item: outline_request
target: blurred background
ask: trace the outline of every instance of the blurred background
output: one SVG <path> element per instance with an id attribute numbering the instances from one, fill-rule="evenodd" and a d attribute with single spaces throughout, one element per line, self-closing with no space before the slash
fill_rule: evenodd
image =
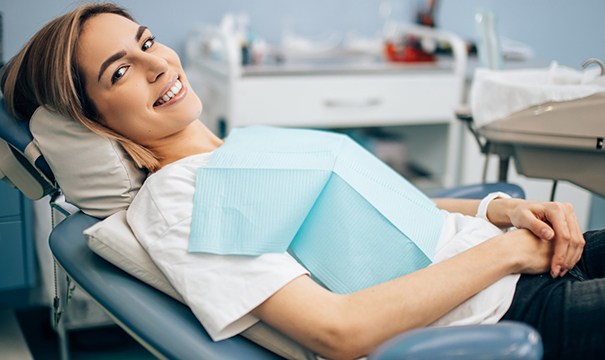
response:
<path id="1" fill-rule="evenodd" d="M 253 0 L 177 0 L 170 2 L 155 0 L 118 0 L 114 2 L 128 9 L 140 23 L 148 26 L 159 41 L 176 50 L 180 55 L 193 86 L 204 102 L 203 122 L 223 137 L 231 127 L 260 123 L 326 128 L 347 133 L 429 194 L 444 187 L 496 180 L 497 161 L 492 155 L 486 179 L 482 177 L 484 158 L 472 137 L 454 117 L 454 110 L 469 103 L 469 91 L 477 68 L 545 68 L 554 62 L 578 70 L 587 58 L 605 58 L 605 32 L 601 27 L 605 4 L 602 0 L 445 0 L 439 1 L 407 0 Z M 50 301 L 53 291 L 53 266 L 47 244 L 50 222 L 47 200 L 29 203 L 27 199 L 7 197 L 0 186 L 0 274 L 0 359 L 59 358 L 57 336 L 51 325 Z M 117 328 L 82 296 L 71 316 L 78 325 L 70 329 L 70 351 L 73 358 L 85 359 L 120 358 L 152 358 L 150 354 Z M 69 0 L 0 0 L 0 62 L 7 62 L 40 27 L 55 17 L 73 8 L 82 2 Z M 605 198 L 563 181 L 558 188 L 555 199 L 573 203 L 584 230 L 605 228 Z M 508 179 L 523 186 L 529 198 L 546 201 L 550 196 L 552 181 L 530 178 L 517 174 L 513 164 Z M 425 35 L 404 36 L 401 24 L 421 24 L 463 44 L 463 56 L 442 38 L 430 42 Z M 32 227 L 17 241 L 3 232 L 2 224 L 16 221 Z M 330 113 L 305 105 L 306 97 L 321 96 Z M 16 270 L 29 269 L 27 281 L 15 283 Z M 4 211 L 13 201 L 21 204 L 19 215 Z M 9 241 L 19 257 L 5 250 Z"/>
<path id="2" fill-rule="evenodd" d="M 258 35 L 272 42 L 279 42 L 284 31 L 294 31 L 304 36 L 315 38 L 353 33 L 370 37 L 381 32 L 384 19 L 379 10 L 380 0 L 334 0 L 330 1 L 260 0 L 251 1 L 237 0 L 212 1 L 208 0 L 180 0 L 169 3 L 156 0 L 141 1 L 133 0 L 114 1 L 130 10 L 139 21 L 150 26 L 161 41 L 172 47 L 182 54 L 188 30 L 196 23 L 218 23 L 226 13 L 244 13 L 249 15 L 251 29 Z M 562 64 L 577 67 L 589 56 L 605 57 L 605 33 L 600 28 L 605 8 L 605 3 L 598 0 L 534 0 L 530 1 L 516 0 L 499 1 L 495 0 L 442 0 L 438 5 L 436 20 L 437 26 L 455 33 L 466 39 L 472 40 L 477 38 L 474 16 L 479 9 L 491 9 L 498 17 L 498 28 L 501 36 L 523 42 L 533 49 L 536 57 L 547 60 L 556 60 Z M 5 60 L 13 55 L 37 29 L 54 17 L 74 7 L 77 1 L 61 0 L 48 1 L 40 0 L 1 0 L 0 9 L 4 15 L 4 42 Z M 391 0 L 392 18 L 402 21 L 412 21 L 417 11 L 424 6 L 424 1 L 408 0 Z"/>

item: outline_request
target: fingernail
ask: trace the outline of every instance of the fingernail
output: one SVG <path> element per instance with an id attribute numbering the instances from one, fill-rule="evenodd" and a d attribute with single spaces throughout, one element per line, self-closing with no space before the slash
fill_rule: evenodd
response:
<path id="1" fill-rule="evenodd" d="M 549 239 L 554 235 L 552 231 L 553 230 L 547 229 L 543 229 L 541 232 L 541 237 L 544 239 Z"/>
<path id="2" fill-rule="evenodd" d="M 562 277 L 568 272 L 568 269 L 564 269 L 560 274 L 559 276 Z"/>
<path id="3" fill-rule="evenodd" d="M 560 275 L 561 268 L 558 264 L 551 273 L 551 275 L 554 279 L 555 278 Z"/>

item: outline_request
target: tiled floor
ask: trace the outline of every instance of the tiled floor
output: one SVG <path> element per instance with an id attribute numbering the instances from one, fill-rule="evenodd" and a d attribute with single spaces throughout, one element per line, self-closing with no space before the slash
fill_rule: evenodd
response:
<path id="1" fill-rule="evenodd" d="M 117 326 L 71 331 L 69 335 L 70 359 L 79 360 L 121 359 L 138 360 L 155 359 L 151 354 Z M 51 360 L 60 359 L 57 335 L 51 327 L 49 319 L 50 309 L 43 307 L 14 311 L 23 335 L 33 359 Z M 17 351 L 10 357 L 4 353 L 4 347 L 0 352 L 0 359 L 28 359 L 26 351 L 21 357 Z"/>

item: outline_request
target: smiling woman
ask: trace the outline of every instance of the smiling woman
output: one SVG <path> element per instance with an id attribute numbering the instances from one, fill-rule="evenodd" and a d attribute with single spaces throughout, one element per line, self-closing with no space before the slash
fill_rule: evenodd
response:
<path id="1" fill-rule="evenodd" d="M 225 145 L 198 120 L 203 105 L 190 86 L 176 52 L 157 42 L 149 29 L 135 22 L 126 11 L 112 4 L 84 5 L 44 26 L 8 64 L 0 79 L 8 111 L 20 118 L 28 120 L 38 107 L 48 107 L 100 134 L 118 140 L 138 165 L 152 171 L 128 209 L 127 221 L 137 239 L 215 340 L 229 338 L 261 320 L 318 354 L 335 358 L 354 358 L 367 354 L 387 339 L 406 330 L 427 326 L 495 323 L 503 319 L 523 321 L 536 327 L 543 336 L 547 357 L 596 357 L 605 352 L 605 294 L 605 232 L 591 234 L 587 248 L 572 208 L 566 204 L 530 202 L 494 193 L 482 200 L 437 199 L 434 203 L 403 179 L 387 171 L 368 182 L 363 194 L 374 194 L 380 184 L 386 184 L 399 195 L 382 197 L 396 223 L 406 223 L 413 243 L 430 244 L 431 258 L 419 264 L 405 254 L 390 252 L 393 268 L 413 269 L 343 294 L 320 282 L 317 270 L 289 251 L 220 254 L 209 251 L 198 253 L 189 251 L 192 222 L 199 228 L 221 229 L 215 240 L 222 244 L 227 235 L 237 235 L 241 240 L 262 243 L 265 238 L 249 238 L 251 231 L 236 232 L 246 223 L 249 229 L 278 229 L 271 235 L 282 236 L 281 228 L 293 225 L 280 222 L 294 211 L 288 196 L 317 180 L 298 167 L 292 156 L 332 153 L 315 149 L 358 149 L 338 145 L 352 142 L 331 134 L 307 130 L 264 130 L 251 137 L 249 130 L 230 136 Z M 328 255 L 350 256 L 350 261 L 367 260 L 381 270 L 384 257 L 357 256 L 355 244 L 389 250 L 396 236 L 365 226 L 376 218 L 356 210 L 367 199 L 343 198 L 326 200 L 314 199 L 306 218 L 324 219 L 312 211 L 324 205 L 339 221 L 315 228 L 306 220 L 291 232 L 313 234 L 306 237 L 335 248 Z M 354 164 L 360 174 L 375 174 L 385 166 L 365 151 L 350 150 L 347 164 Z M 247 165 L 254 175 L 235 176 L 233 171 L 212 172 L 221 160 Z M 289 181 L 277 180 L 272 171 L 275 158 L 286 166 Z M 371 276 L 367 262 L 343 268 L 358 277 Z M 328 162 L 325 157 L 300 157 L 309 170 Z M 218 217 L 204 219 L 204 212 L 192 210 L 200 204 L 209 206 Z M 273 212 L 254 212 L 261 199 Z M 235 189 L 246 189 L 233 199 L 223 195 Z M 333 241 L 342 234 L 351 237 L 351 243 Z M 198 194 L 213 194 L 215 202 Z M 201 235 L 194 240 L 203 243 L 208 239 Z"/>
<path id="2" fill-rule="evenodd" d="M 118 141 L 139 166 L 154 171 L 176 158 L 168 149 L 172 148 L 171 144 L 184 141 L 183 131 L 191 131 L 208 140 L 190 144 L 191 152 L 203 145 L 205 151 L 222 143 L 197 120 L 202 110 L 201 101 L 191 89 L 176 52 L 156 42 L 148 27 L 136 23 L 127 11 L 112 4 L 96 4 L 82 6 L 50 22 L 30 40 L 23 50 L 7 63 L 2 79 L 5 89 L 15 89 L 4 92 L 7 109 L 21 118 L 29 119 L 39 104 L 44 104 L 67 117 L 77 120 L 93 131 Z"/>
<path id="3" fill-rule="evenodd" d="M 80 68 L 86 93 L 97 111 L 98 116 L 96 120 L 103 125 L 150 150 L 158 160 L 160 166 L 175 161 L 174 151 L 176 142 L 183 146 L 183 141 L 189 141 L 187 148 L 194 153 L 211 151 L 220 141 L 206 129 L 204 125 L 197 120 L 202 110 L 202 104 L 197 95 L 191 90 L 177 54 L 171 49 L 156 41 L 148 28 L 118 14 L 100 14 L 86 21 L 83 27 L 76 53 L 76 58 Z M 200 138 L 205 141 L 191 141 Z M 187 156 L 187 152 L 177 156 Z"/>

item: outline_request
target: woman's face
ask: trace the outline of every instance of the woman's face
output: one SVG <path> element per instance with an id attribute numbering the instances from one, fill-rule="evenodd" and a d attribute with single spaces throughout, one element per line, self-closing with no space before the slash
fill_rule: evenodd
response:
<path id="1" fill-rule="evenodd" d="M 176 134 L 198 119 L 202 109 L 201 101 L 190 87 L 177 54 L 169 48 L 155 41 L 151 33 L 147 28 L 119 15 L 111 14 L 99 14 L 87 20 L 80 35 L 77 51 L 77 62 L 85 79 L 85 90 L 99 112 L 101 123 L 141 145 L 152 146 L 158 141 Z"/>

